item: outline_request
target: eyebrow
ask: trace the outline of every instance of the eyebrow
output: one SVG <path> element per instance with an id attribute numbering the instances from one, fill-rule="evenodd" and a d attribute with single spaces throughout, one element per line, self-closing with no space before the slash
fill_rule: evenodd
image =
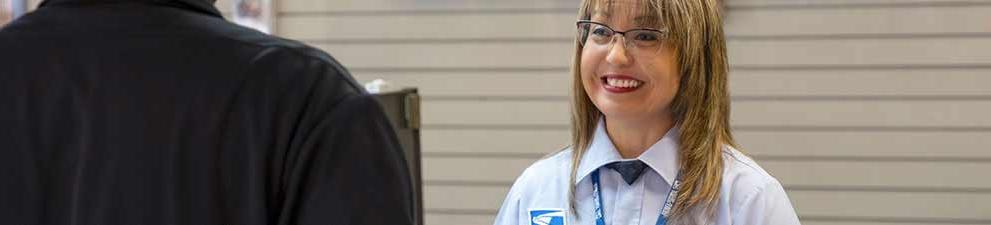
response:
<path id="1" fill-rule="evenodd" d="M 639 27 L 649 28 L 653 28 L 656 26 L 661 26 L 661 22 L 658 22 L 658 17 L 653 15 L 645 15 L 643 16 L 639 16 L 633 19 L 635 25 Z M 592 19 L 598 17 L 603 17 L 605 21 L 608 20 L 610 15 L 608 12 L 598 11 L 594 11 L 589 19 Z"/>
<path id="2" fill-rule="evenodd" d="M 634 23 L 638 25 L 639 26 L 644 26 L 646 27 L 651 26 L 660 25 L 659 19 L 657 16 L 651 15 L 647 15 L 645 16 L 639 16 L 634 19 Z"/>

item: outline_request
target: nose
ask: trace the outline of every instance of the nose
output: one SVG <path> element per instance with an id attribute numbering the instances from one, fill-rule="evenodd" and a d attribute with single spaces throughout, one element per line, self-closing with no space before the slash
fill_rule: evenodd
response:
<path id="1" fill-rule="evenodd" d="M 631 57 L 628 54 L 626 47 L 626 38 L 622 35 L 616 35 L 610 45 L 612 45 L 609 49 L 608 55 L 606 57 L 606 61 L 611 64 L 622 66 L 630 64 Z"/>

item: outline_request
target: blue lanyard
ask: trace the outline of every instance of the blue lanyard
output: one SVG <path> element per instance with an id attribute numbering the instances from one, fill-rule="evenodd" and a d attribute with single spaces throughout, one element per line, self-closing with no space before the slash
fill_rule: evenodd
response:
<path id="1" fill-rule="evenodd" d="M 674 206 L 681 184 L 680 173 L 671 186 L 671 188 L 660 211 L 661 211 L 656 223 L 656 225 L 665 225 L 671 210 Z M 596 225 L 605 225 L 604 212 L 603 214 L 601 192 L 599 178 L 599 170 L 597 169 L 592 173 L 593 191 L 593 199 L 595 206 Z"/>

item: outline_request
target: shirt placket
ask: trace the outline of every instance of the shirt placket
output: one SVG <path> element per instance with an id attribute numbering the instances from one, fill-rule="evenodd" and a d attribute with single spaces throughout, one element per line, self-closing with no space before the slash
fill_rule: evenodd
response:
<path id="1" fill-rule="evenodd" d="M 612 224 L 619 225 L 639 225 L 641 220 L 643 202 L 644 186 L 644 182 L 640 181 L 636 182 L 632 185 L 628 185 L 624 182 L 622 182 L 617 172 L 616 176 L 618 182 L 615 182 L 617 188 L 616 203 L 613 212 Z"/>

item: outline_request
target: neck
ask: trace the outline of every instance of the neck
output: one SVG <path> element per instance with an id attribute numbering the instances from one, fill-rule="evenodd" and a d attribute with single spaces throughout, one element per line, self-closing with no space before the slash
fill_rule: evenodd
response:
<path id="1" fill-rule="evenodd" d="M 637 158 L 650 147 L 662 138 L 674 125 L 671 117 L 642 119 L 627 119 L 609 118 L 607 117 L 605 121 L 606 130 L 613 144 L 619 152 L 623 159 L 630 159 Z"/>

